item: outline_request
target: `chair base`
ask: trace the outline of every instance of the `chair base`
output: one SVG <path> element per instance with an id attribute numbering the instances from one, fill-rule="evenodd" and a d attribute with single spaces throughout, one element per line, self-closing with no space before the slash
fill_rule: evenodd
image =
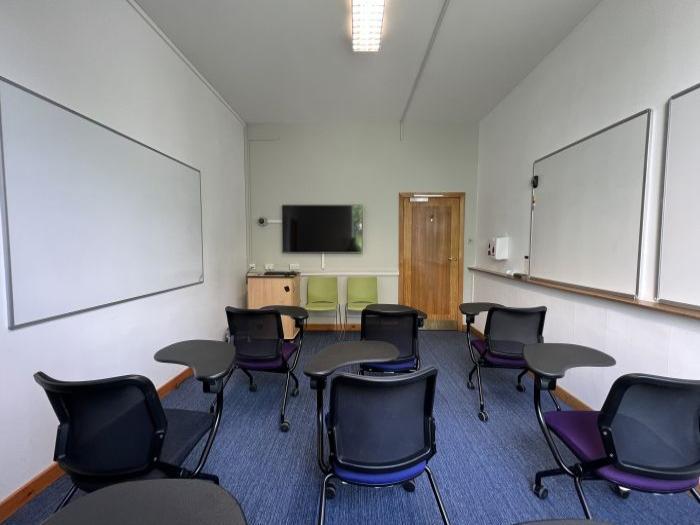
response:
<path id="1" fill-rule="evenodd" d="M 479 394 L 479 408 L 478 417 L 480 421 L 487 422 L 489 418 L 487 411 L 485 409 L 485 403 L 483 391 L 483 387 L 481 377 L 481 368 L 505 368 L 498 366 L 492 366 L 478 359 L 474 364 L 468 376 L 467 387 L 470 390 L 474 390 L 473 376 L 476 372 L 477 379 L 477 383 Z M 516 390 L 520 392 L 525 392 L 526 388 L 522 383 L 522 379 L 529 370 L 525 369 L 520 372 L 517 377 Z M 561 408 L 557 400 L 551 391 L 548 391 L 551 399 L 557 411 L 561 411 Z"/>
<path id="2" fill-rule="evenodd" d="M 319 503 L 319 507 L 317 525 L 323 525 L 325 522 L 325 508 L 327 499 L 332 499 L 336 496 L 337 489 L 335 485 L 331 480 L 336 477 L 334 473 L 330 472 L 324 476 L 322 482 Z M 449 519 L 445 510 L 440 493 L 431 470 L 427 465 L 424 470 L 427 476 L 443 522 L 446 525 L 450 525 Z M 412 480 L 399 483 L 408 492 L 415 492 L 415 482 Z M 394 485 L 381 485 L 381 487 L 392 486 Z M 371 486 L 369 485 L 361 485 L 364 486 Z"/>
<path id="3" fill-rule="evenodd" d="M 626 499 L 630 496 L 632 489 L 620 486 L 585 470 L 582 464 L 578 463 L 567 468 L 572 472 L 573 476 L 563 468 L 559 468 L 540 471 L 536 472 L 535 481 L 531 488 L 533 492 L 538 498 L 543 500 L 548 497 L 548 490 L 542 482 L 543 478 L 564 475 L 569 475 L 573 480 L 575 489 L 584 514 L 587 520 L 592 520 L 592 515 L 583 488 L 583 481 L 603 481 L 610 484 L 611 490 L 621 498 Z M 695 487 L 688 490 L 700 505 L 700 495 Z M 647 491 L 637 490 L 641 493 Z"/>
<path id="4" fill-rule="evenodd" d="M 294 353 L 294 359 L 290 367 L 286 362 L 286 374 L 284 390 L 280 412 L 279 429 L 283 432 L 288 432 L 291 426 L 289 421 L 286 420 L 285 415 L 287 402 L 289 395 L 296 398 L 299 394 L 299 382 L 297 376 L 293 373 L 298 363 L 302 347 L 303 341 L 300 340 Z M 257 392 L 258 387 L 250 370 L 236 366 L 228 374 L 224 381 L 223 388 L 225 388 L 234 371 L 239 368 L 247 377 L 249 382 L 249 392 Z M 274 373 L 285 372 L 284 368 L 282 369 L 267 369 L 255 370 L 261 372 L 270 372 Z M 294 382 L 294 386 L 290 393 L 289 388 L 290 377 Z M 213 402 L 209 411 L 213 411 L 216 405 Z"/>

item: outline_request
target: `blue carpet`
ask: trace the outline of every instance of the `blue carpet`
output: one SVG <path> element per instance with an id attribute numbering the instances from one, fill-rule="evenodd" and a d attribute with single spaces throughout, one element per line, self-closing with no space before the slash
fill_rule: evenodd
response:
<path id="1" fill-rule="evenodd" d="M 536 470 L 555 466 L 536 422 L 532 401 L 532 384 L 528 381 L 526 394 L 515 391 L 515 371 L 485 370 L 484 377 L 486 404 L 491 419 L 485 424 L 477 420 L 478 394 L 466 388 L 467 360 L 464 334 L 456 332 L 420 332 L 423 364 L 439 368 L 435 409 L 438 453 L 430 462 L 452 523 L 507 524 L 534 519 L 583 517 L 571 480 L 564 477 L 548 479 L 549 499 L 540 501 L 529 491 Z M 205 470 L 220 475 L 221 485 L 237 496 L 251 525 L 315 523 L 321 475 L 316 463 L 315 426 L 315 395 L 301 371 L 308 357 L 336 340 L 333 334 L 308 333 L 299 365 L 300 396 L 289 400 L 287 416 L 292 425 L 289 434 L 278 431 L 278 414 L 284 376 L 272 374 L 256 374 L 257 393 L 249 393 L 245 376 L 238 371 L 227 388 L 222 424 Z M 400 488 L 374 489 L 340 485 L 336 498 L 327 502 L 327 524 L 419 524 L 442 523 L 427 478 L 420 476 L 415 493 L 406 493 Z M 584 486 L 594 517 L 615 524 L 700 524 L 700 506 L 687 495 L 658 496 L 634 492 L 626 501 L 616 497 L 604 482 L 587 482 Z M 64 476 L 14 515 L 7 524 L 36 524 L 47 518 L 70 484 Z M 200 385 L 190 378 L 164 400 L 165 406 L 206 410 L 212 397 L 202 393 Z M 193 463 L 199 450 L 188 459 Z"/>

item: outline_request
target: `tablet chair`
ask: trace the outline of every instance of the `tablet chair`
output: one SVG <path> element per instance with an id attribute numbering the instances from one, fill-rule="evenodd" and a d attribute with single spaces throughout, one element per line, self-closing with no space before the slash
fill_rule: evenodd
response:
<path id="1" fill-rule="evenodd" d="M 370 305 L 361 312 L 361 339 L 387 342 L 394 345 L 399 351 L 399 356 L 395 361 L 384 363 L 361 364 L 361 372 L 398 373 L 416 371 L 420 366 L 418 328 L 419 320 L 417 311 L 397 312 L 384 312 L 373 310 Z"/>
<path id="2" fill-rule="evenodd" d="M 279 311 L 269 310 L 243 309 L 227 307 L 226 312 L 231 340 L 236 347 L 235 367 L 242 370 L 249 379 L 249 390 L 254 393 L 257 389 L 250 371 L 286 374 L 286 378 L 280 414 L 280 431 L 287 432 L 290 428 L 290 424 L 285 418 L 286 405 L 289 392 L 289 386 L 290 378 L 294 380 L 294 386 L 291 395 L 295 398 L 299 393 L 298 380 L 294 373 L 299 359 L 299 338 L 292 342 L 285 341 L 281 317 Z"/>
<path id="3" fill-rule="evenodd" d="M 330 409 L 326 419 L 330 451 L 320 496 L 318 523 L 324 524 L 326 498 L 333 499 L 336 491 L 332 478 L 351 484 L 372 487 L 384 487 L 401 484 L 409 492 L 415 490 L 414 479 L 426 472 L 444 524 L 450 524 L 428 462 L 435 453 L 435 422 L 432 414 L 437 372 L 436 368 L 430 367 L 423 371 L 395 376 L 367 377 L 351 374 L 339 374 L 331 380 Z"/>
<path id="4" fill-rule="evenodd" d="M 348 317 L 349 313 L 360 313 L 369 305 L 378 303 L 377 280 L 377 276 L 369 276 L 365 277 L 347 277 L 347 298 L 345 306 L 345 325 L 348 326 Z"/>
<path id="5" fill-rule="evenodd" d="M 469 353 L 474 366 L 469 374 L 467 386 L 471 390 L 475 389 L 472 378 L 476 371 L 479 394 L 480 409 L 478 415 L 479 419 L 484 422 L 488 421 L 488 414 L 485 409 L 481 375 L 481 368 L 503 368 L 521 370 L 517 378 L 516 388 L 521 392 L 525 390 L 521 380 L 527 371 L 527 366 L 523 357 L 523 349 L 525 344 L 543 342 L 542 336 L 546 311 L 546 307 L 524 308 L 492 307 L 488 312 L 484 335 L 485 339 L 472 340 L 471 333 L 467 333 Z"/>
<path id="6" fill-rule="evenodd" d="M 538 394 L 535 398 L 538 420 L 558 467 L 551 470 L 537 472 L 532 491 L 541 499 L 547 498 L 548 492 L 541 482 L 544 477 L 566 474 L 573 478 L 575 488 L 586 518 L 591 520 L 591 514 L 583 492 L 582 481 L 590 479 L 609 481 L 620 497 L 627 497 L 630 490 L 662 494 L 690 492 L 700 504 L 700 496 L 696 489 L 700 476 L 700 381 L 675 379 L 641 374 L 628 374 L 615 381 L 600 412 L 592 411 L 553 411 L 542 414 Z M 572 465 L 566 465 L 552 437 L 553 432 L 580 461 Z M 537 395 L 542 387 L 541 382 L 536 381 Z"/>
<path id="7" fill-rule="evenodd" d="M 109 485 L 125 481 L 158 478 L 204 478 L 218 483 L 218 477 L 201 473 L 211 447 L 215 420 L 220 414 L 178 409 L 163 409 L 152 381 L 142 376 L 132 375 L 88 381 L 65 382 L 54 379 L 41 372 L 34 374 L 35 381 L 44 389 L 59 420 L 54 459 L 71 478 L 73 485 L 56 510 L 66 505 L 78 489 L 91 492 Z M 192 472 L 181 466 L 191 451 L 208 430 L 210 435 L 196 468 Z"/>

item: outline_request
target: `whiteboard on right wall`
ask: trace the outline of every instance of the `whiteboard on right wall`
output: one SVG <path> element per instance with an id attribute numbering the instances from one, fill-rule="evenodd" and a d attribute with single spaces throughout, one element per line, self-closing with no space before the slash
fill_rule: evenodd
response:
<path id="1" fill-rule="evenodd" d="M 538 177 L 538 185 L 533 191 L 534 202 L 531 222 L 530 277 L 633 297 L 637 295 L 640 239 L 649 132 L 650 110 L 645 110 L 601 130 L 534 162 L 532 174 Z"/>
<path id="2" fill-rule="evenodd" d="M 668 107 L 667 135 L 663 201 L 663 208 L 657 290 L 658 301 L 700 307 L 700 280 L 697 275 L 700 268 L 700 208 L 697 203 L 700 192 L 700 84 L 671 97 Z"/>

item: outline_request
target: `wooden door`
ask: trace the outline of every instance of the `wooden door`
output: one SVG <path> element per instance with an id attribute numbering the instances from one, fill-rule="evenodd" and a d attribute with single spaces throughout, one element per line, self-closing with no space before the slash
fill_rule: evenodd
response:
<path id="1" fill-rule="evenodd" d="M 458 308 L 463 296 L 463 269 L 464 193 L 440 194 L 443 196 L 431 196 L 406 194 L 400 195 L 399 297 L 399 302 L 424 311 L 429 315 L 424 328 L 433 329 L 458 329 L 461 319 Z"/>

